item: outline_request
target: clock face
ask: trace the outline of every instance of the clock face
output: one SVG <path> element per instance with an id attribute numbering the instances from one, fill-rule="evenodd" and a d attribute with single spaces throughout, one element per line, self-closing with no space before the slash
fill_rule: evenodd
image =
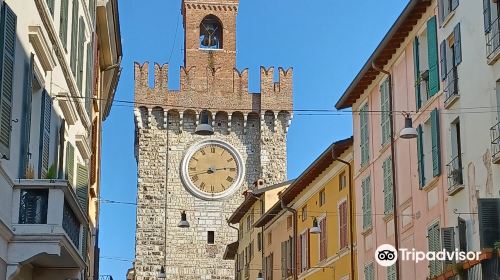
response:
<path id="1" fill-rule="evenodd" d="M 219 140 L 207 140 L 196 144 L 188 150 L 182 164 L 182 178 L 189 191 L 190 191 L 199 198 L 211 200 L 220 199 L 230 195 L 240 186 L 243 179 L 243 167 L 241 158 L 237 150 L 227 143 Z"/>

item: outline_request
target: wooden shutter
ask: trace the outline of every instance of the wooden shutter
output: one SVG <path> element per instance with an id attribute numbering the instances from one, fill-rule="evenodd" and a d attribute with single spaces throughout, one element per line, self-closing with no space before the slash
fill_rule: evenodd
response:
<path id="1" fill-rule="evenodd" d="M 55 1 L 53 0 L 46 0 L 47 5 L 52 16 L 54 16 L 54 7 Z"/>
<path id="2" fill-rule="evenodd" d="M 387 268 L 387 280 L 397 280 L 396 277 L 396 264 L 392 265 L 388 267 Z"/>
<path id="3" fill-rule="evenodd" d="M 499 240 L 500 234 L 500 198 L 483 198 L 478 200 L 478 209 L 479 223 L 480 245 L 481 249 L 490 248 L 494 248 L 494 243 Z"/>
<path id="4" fill-rule="evenodd" d="M 31 122 L 32 100 L 32 84 L 34 76 L 34 56 L 35 55 L 31 54 L 30 59 L 30 63 L 28 68 L 26 72 L 26 83 L 24 92 L 23 103 L 22 131 L 21 157 L 20 158 L 21 161 L 20 166 L 20 178 L 24 178 L 29 164 L 30 154 L 29 146 L 31 133 Z"/>
<path id="5" fill-rule="evenodd" d="M 440 235 L 439 224 L 437 223 L 428 228 L 428 251 L 431 252 L 436 252 L 441 250 L 440 241 Z M 429 268 L 430 276 L 435 276 L 439 274 L 441 270 L 441 264 L 439 261 L 435 260 L 430 260 L 429 263 Z"/>
<path id="6" fill-rule="evenodd" d="M 439 22 L 441 26 L 443 22 L 445 17 L 444 2 L 444 0 L 438 0 L 438 8 Z"/>
<path id="7" fill-rule="evenodd" d="M 39 153 L 39 158 L 38 173 L 40 179 L 45 179 L 49 166 L 49 158 L 50 138 L 51 122 L 52 100 L 48 93 L 44 90 L 42 94 L 41 106 L 40 123 Z"/>
<path id="8" fill-rule="evenodd" d="M 440 141 L 440 137 L 439 116 L 439 112 L 436 107 L 431 113 L 431 125 L 432 147 L 432 154 L 433 172 L 433 176 L 435 177 L 440 175 L 441 173 L 441 162 Z"/>
<path id="9" fill-rule="evenodd" d="M 490 32 L 491 28 L 491 7 L 490 0 L 483 0 L 483 15 L 484 21 L 483 19 L 484 25 L 484 29 L 485 33 L 486 33 Z"/>
<path id="10" fill-rule="evenodd" d="M 77 55 L 78 33 L 78 16 L 79 4 L 79 0 L 73 0 L 72 13 L 72 20 L 71 41 L 70 66 L 74 76 L 76 77 L 77 73 Z"/>
<path id="11" fill-rule="evenodd" d="M 390 157 L 384 161 L 383 164 L 383 174 L 384 190 L 383 188 L 384 196 L 384 214 L 388 214 L 393 212 L 393 204 L 394 198 L 393 200 L 392 185 L 392 158 Z"/>
<path id="12" fill-rule="evenodd" d="M 303 238 L 303 234 L 299 235 L 298 239 L 297 254 L 297 261 L 298 269 L 297 267 L 298 272 L 302 272 L 303 271 L 303 267 L 302 262 L 303 264 L 302 257 L 302 250 Z"/>
<path id="13" fill-rule="evenodd" d="M 66 153 L 66 172 L 65 177 L 68 181 L 70 185 L 73 185 L 74 183 L 73 179 L 74 177 L 74 160 L 75 162 L 74 153 L 74 147 L 71 143 L 67 142 Z"/>
<path id="14" fill-rule="evenodd" d="M 281 279 L 286 279 L 286 257 L 287 241 L 283 241 L 285 242 L 281 242 Z"/>
<path id="15" fill-rule="evenodd" d="M 87 45 L 87 54 L 86 75 L 86 86 L 85 103 L 85 107 L 87 111 L 88 116 L 92 121 L 92 108 L 93 86 L 93 65 L 94 61 L 93 56 L 94 53 L 93 46 L 94 48 L 92 39 Z"/>
<path id="16" fill-rule="evenodd" d="M 86 263 L 87 260 L 88 250 L 88 230 L 86 226 L 84 226 L 82 232 L 82 236 L 81 251 L 83 259 Z"/>
<path id="17" fill-rule="evenodd" d="M 340 248 L 343 248 L 347 246 L 347 201 L 346 203 L 345 201 L 340 204 L 339 209 L 339 220 Z"/>
<path id="18" fill-rule="evenodd" d="M 445 80 L 447 75 L 447 69 L 446 52 L 447 44 L 446 40 L 443 40 L 440 45 L 440 53 L 441 75 L 441 80 Z"/>
<path id="19" fill-rule="evenodd" d="M 441 230 L 441 234 L 442 248 L 449 252 L 451 252 L 455 251 L 456 246 L 455 245 L 455 237 L 454 228 L 452 227 L 448 227 L 446 228 L 442 228 Z M 446 259 L 444 262 L 445 266 L 450 265 L 454 263 L 454 259 Z"/>
<path id="20" fill-rule="evenodd" d="M 67 42 L 68 22 L 68 14 L 69 0 L 61 0 L 60 20 L 59 35 L 59 36 L 66 51 L 67 51 Z"/>
<path id="21" fill-rule="evenodd" d="M 462 252 L 467 252 L 467 241 L 466 224 L 465 220 L 459 217 L 458 218 L 458 230 L 459 246 L 459 250 Z"/>
<path id="22" fill-rule="evenodd" d="M 327 256 L 327 229 L 326 225 L 327 217 L 325 217 L 319 221 L 319 226 L 321 230 L 320 237 L 320 261 L 324 260 Z"/>
<path id="23" fill-rule="evenodd" d="M 418 37 L 415 37 L 414 41 L 413 42 L 413 54 L 414 66 L 415 86 L 415 90 L 416 106 L 417 112 L 421 107 L 421 100 L 420 79 L 420 65 L 419 58 L 420 60 L 419 53 L 419 42 Z"/>
<path id="24" fill-rule="evenodd" d="M 429 77 L 429 95 L 432 96 L 436 94 L 439 90 L 440 86 L 439 72 L 438 59 L 438 52 L 437 33 L 437 29 L 436 18 L 434 15 L 427 23 L 427 31 L 428 53 Z"/>
<path id="25" fill-rule="evenodd" d="M 12 128 L 11 124 L 12 116 L 12 106 L 14 67 L 16 41 L 16 29 L 17 17 L 7 4 L 4 2 L 1 9 L 0 24 L 0 106 L 0 156 L 5 156 L 6 159 L 10 158 L 10 154 L 11 132 Z"/>
<path id="26" fill-rule="evenodd" d="M 374 280 L 374 270 L 373 263 L 369 263 L 371 264 L 365 266 L 364 269 L 364 279 L 367 280 Z"/>
<path id="27" fill-rule="evenodd" d="M 389 90 L 389 79 L 387 78 L 382 84 L 380 87 L 381 101 L 381 119 L 382 141 L 382 145 L 383 145 L 387 144 L 390 139 L 391 128 L 390 125 L 390 118 L 389 97 L 390 99 Z"/>
<path id="28" fill-rule="evenodd" d="M 461 63 L 462 59 L 461 42 L 460 23 L 458 23 L 454 28 L 454 51 L 455 49 L 454 56 L 454 66 L 458 66 Z"/>
<path id="29" fill-rule="evenodd" d="M 78 35 L 79 33 L 78 44 L 78 53 L 77 66 L 78 70 L 76 75 L 77 79 L 77 84 L 79 91 L 80 95 L 83 96 L 83 91 L 82 93 L 83 87 L 83 74 L 84 58 L 85 36 L 85 25 L 83 17 L 80 17 L 79 22 L 79 28 Z"/>
<path id="30" fill-rule="evenodd" d="M 363 206 L 362 205 L 363 211 L 363 229 L 367 229 L 371 227 L 372 225 L 372 216 L 371 196 L 370 181 L 370 177 L 368 177 L 363 180 L 362 184 L 362 188 Z"/>
<path id="31" fill-rule="evenodd" d="M 422 188 L 425 184 L 425 169 L 424 164 L 423 143 L 423 129 L 421 125 L 420 124 L 417 128 L 417 147 L 418 165 L 419 183 L 419 187 Z"/>
<path id="32" fill-rule="evenodd" d="M 86 215 L 88 211 L 88 173 L 87 166 L 81 164 L 77 164 L 77 178 L 76 191 L 77 197 L 81 207 L 85 214 Z"/>
<path id="33" fill-rule="evenodd" d="M 361 148 L 361 165 L 363 166 L 368 163 L 369 159 L 369 144 L 368 117 L 368 103 L 366 103 L 361 107 L 360 112 L 360 126 L 361 144 L 360 142 Z"/>

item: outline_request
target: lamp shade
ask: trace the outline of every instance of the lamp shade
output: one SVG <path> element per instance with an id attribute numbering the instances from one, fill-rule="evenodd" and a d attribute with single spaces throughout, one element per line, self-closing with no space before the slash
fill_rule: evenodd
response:
<path id="1" fill-rule="evenodd" d="M 412 120 L 410 116 L 406 116 L 405 119 L 405 126 L 400 132 L 400 137 L 404 139 L 412 139 L 417 137 L 417 130 L 413 127 L 412 122 Z"/>
<path id="2" fill-rule="evenodd" d="M 310 229 L 310 233 L 313 234 L 317 234 L 321 233 L 321 229 L 318 224 L 318 222 L 316 218 L 314 218 L 313 221 L 313 225 Z"/>
<path id="3" fill-rule="evenodd" d="M 264 280 L 262 272 L 259 272 L 257 277 L 256 280 Z"/>
<path id="4" fill-rule="evenodd" d="M 209 116 L 209 112 L 206 110 L 204 110 L 200 112 L 199 123 L 197 126 L 195 130 L 195 134 L 200 135 L 210 135 L 214 134 L 214 130 L 211 124 Z"/>

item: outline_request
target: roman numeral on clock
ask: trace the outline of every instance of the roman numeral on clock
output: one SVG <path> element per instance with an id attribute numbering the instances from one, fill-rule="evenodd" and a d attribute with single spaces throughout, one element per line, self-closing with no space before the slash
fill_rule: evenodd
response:
<path id="1" fill-rule="evenodd" d="M 215 147 L 211 147 L 211 153 L 215 153 L 216 150 Z"/>
<path id="2" fill-rule="evenodd" d="M 197 182 L 199 179 L 200 178 L 196 175 L 194 176 L 192 176 L 191 179 L 193 182 Z"/>
<path id="3" fill-rule="evenodd" d="M 233 158 L 229 158 L 227 161 L 227 162 L 231 162 L 235 160 Z"/>
<path id="4" fill-rule="evenodd" d="M 203 181 L 200 186 L 203 190 L 204 189 L 206 185 Z"/>
<path id="5" fill-rule="evenodd" d="M 231 177 L 229 176 L 225 179 L 229 182 L 233 182 L 235 180 Z"/>
<path id="6" fill-rule="evenodd" d="M 203 155 L 207 154 L 206 153 L 203 149 L 199 151 L 201 152 L 200 153 Z"/>

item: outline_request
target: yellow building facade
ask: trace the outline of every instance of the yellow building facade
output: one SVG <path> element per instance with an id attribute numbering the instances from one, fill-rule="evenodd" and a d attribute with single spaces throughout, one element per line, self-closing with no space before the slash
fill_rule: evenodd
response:
<path id="1" fill-rule="evenodd" d="M 345 280 L 350 279 L 357 279 L 355 247 L 350 241 L 355 239 L 355 228 L 351 227 L 355 218 L 354 207 L 350 198 L 354 198 L 354 188 L 350 187 L 351 177 L 350 167 L 353 162 L 353 156 L 352 137 L 334 143 L 326 150 L 285 190 L 280 194 L 280 201 L 273 205 L 254 225 L 264 229 L 264 253 L 265 257 L 263 267 L 265 280 L 282 279 L 306 279 L 310 280 L 333 279 Z"/>

